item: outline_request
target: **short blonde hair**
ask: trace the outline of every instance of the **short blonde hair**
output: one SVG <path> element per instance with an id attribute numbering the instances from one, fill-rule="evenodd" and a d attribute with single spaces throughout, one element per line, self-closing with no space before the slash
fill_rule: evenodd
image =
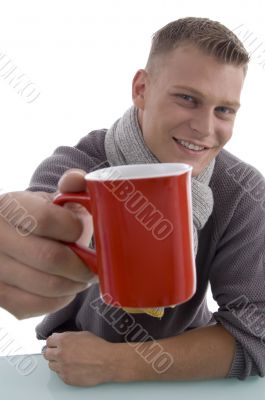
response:
<path id="1" fill-rule="evenodd" d="M 152 43 L 147 63 L 147 68 L 151 66 L 155 57 L 158 55 L 166 54 L 176 48 L 183 44 L 191 44 L 202 50 L 205 53 L 214 57 L 221 62 L 231 64 L 238 66 L 243 66 L 245 75 L 247 71 L 247 66 L 250 58 L 243 44 L 233 32 L 219 22 L 205 18 L 187 17 L 169 23 L 157 31 L 152 38 Z"/>

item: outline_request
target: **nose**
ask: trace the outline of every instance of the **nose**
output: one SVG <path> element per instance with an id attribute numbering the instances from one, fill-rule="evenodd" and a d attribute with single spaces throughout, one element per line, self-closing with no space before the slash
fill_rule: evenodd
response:
<path id="1" fill-rule="evenodd" d="M 207 137 L 213 135 L 214 131 L 214 111 L 210 109 L 199 109 L 201 110 L 196 110 L 196 114 L 193 117 L 190 123 L 190 128 L 202 137 Z"/>

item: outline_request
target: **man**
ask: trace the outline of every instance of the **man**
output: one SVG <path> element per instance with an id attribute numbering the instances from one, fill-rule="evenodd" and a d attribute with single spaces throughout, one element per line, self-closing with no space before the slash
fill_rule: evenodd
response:
<path id="1" fill-rule="evenodd" d="M 264 179 L 260 173 L 222 148 L 231 137 L 249 59 L 242 44 L 233 33 L 219 23 L 201 18 L 186 18 L 170 23 L 155 34 L 146 68 L 135 73 L 132 89 L 134 106 L 108 130 L 93 131 L 73 148 L 61 147 L 39 166 L 33 177 L 28 192 L 13 194 L 38 221 L 38 227 L 29 237 L 18 240 L 8 227 L 1 256 L 8 264 L 12 271 L 21 273 L 17 281 L 1 265 L 3 286 L 18 293 L 23 302 L 23 308 L 27 308 L 34 297 L 38 302 L 33 310 L 53 310 L 69 302 L 63 309 L 47 316 L 37 328 L 38 338 L 48 338 L 44 355 L 50 366 L 66 383 L 83 386 L 88 386 L 109 381 L 156 380 L 182 380 L 236 377 L 243 379 L 250 375 L 264 376 L 265 368 L 264 327 L 265 323 L 264 235 L 265 227 L 264 198 L 255 196 L 253 188 L 264 187 Z M 196 257 L 197 291 L 191 300 L 174 308 L 165 309 L 160 319 L 144 312 L 135 314 L 107 307 L 99 295 L 98 283 L 84 289 L 84 284 L 94 277 L 85 270 L 82 264 L 61 241 L 71 242 L 80 238 L 82 210 L 77 218 L 70 209 L 62 209 L 51 204 L 52 195 L 58 187 L 60 191 L 83 191 L 85 172 L 112 165 L 146 162 L 183 162 L 193 166 L 193 218 L 198 238 L 198 248 Z M 206 294 L 209 281 L 219 309 L 213 316 L 207 308 Z M 6 293 L 1 301 L 5 307 L 15 313 L 18 307 Z M 131 332 L 136 326 L 146 333 L 142 340 Z M 166 368 L 157 363 L 161 354 L 167 355 Z M 83 239 L 91 238 L 92 230 L 83 233 Z M 30 289 L 26 283 L 26 278 L 34 281 Z M 160 352 L 153 357 L 154 343 Z M 46 286 L 37 281 L 43 276 Z M 58 288 L 63 281 L 64 292 Z M 48 296 L 47 307 L 43 300 Z M 71 301 L 77 291 L 81 292 Z"/>

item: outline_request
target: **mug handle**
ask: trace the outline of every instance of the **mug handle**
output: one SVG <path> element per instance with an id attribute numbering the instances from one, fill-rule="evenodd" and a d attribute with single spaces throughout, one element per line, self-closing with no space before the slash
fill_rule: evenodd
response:
<path id="1" fill-rule="evenodd" d="M 60 193 L 53 198 L 53 203 L 57 205 L 62 206 L 68 202 L 72 202 L 80 204 L 86 208 L 90 214 L 92 214 L 91 209 L 91 199 L 87 192 L 80 192 L 78 193 Z M 74 243 L 68 243 L 64 243 L 71 248 L 84 262 L 95 274 L 98 274 L 97 260 L 96 251 Z"/>

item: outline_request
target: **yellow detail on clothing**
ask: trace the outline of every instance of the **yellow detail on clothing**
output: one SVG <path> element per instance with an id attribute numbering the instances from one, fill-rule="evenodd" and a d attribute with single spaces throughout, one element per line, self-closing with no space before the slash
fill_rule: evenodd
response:
<path id="1" fill-rule="evenodd" d="M 124 308 L 123 306 L 123 310 L 129 313 L 134 314 L 145 313 L 151 316 L 159 318 L 162 318 L 164 314 L 164 309 L 163 307 L 149 308 L 142 308 L 144 309 L 138 308 Z"/>

